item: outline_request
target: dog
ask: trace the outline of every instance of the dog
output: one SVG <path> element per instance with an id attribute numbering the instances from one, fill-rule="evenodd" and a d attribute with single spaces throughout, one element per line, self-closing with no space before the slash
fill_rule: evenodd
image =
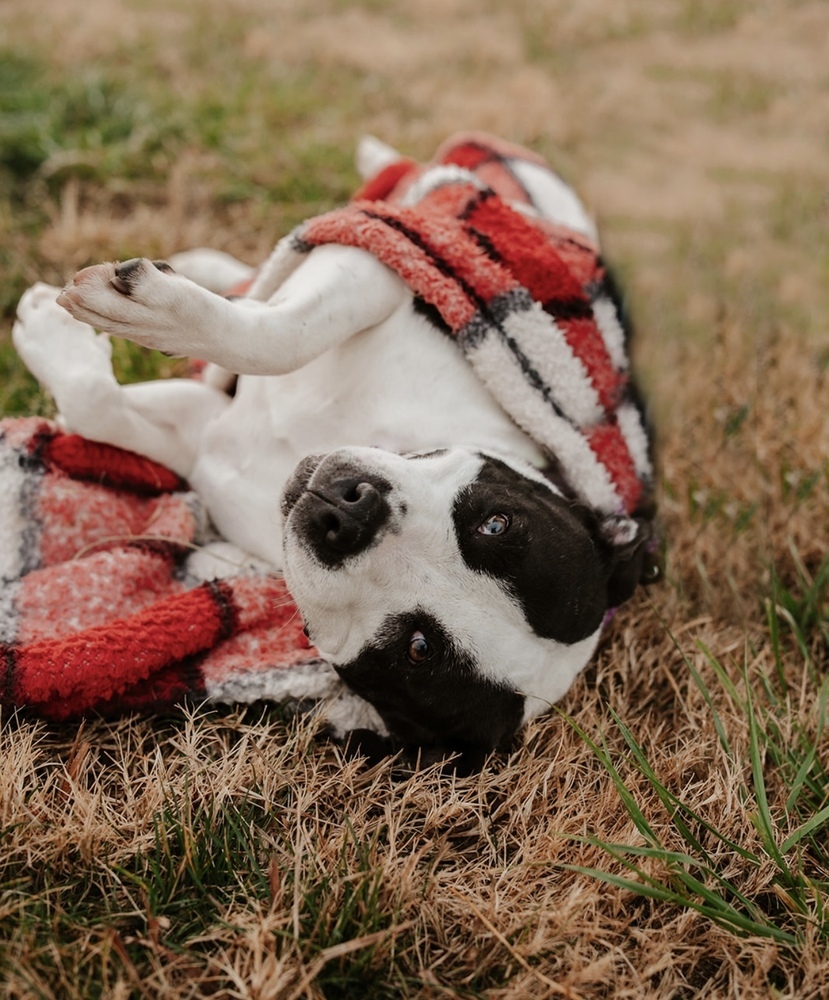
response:
<path id="1" fill-rule="evenodd" d="M 137 452 L 169 467 L 199 492 L 220 535 L 284 573 L 312 640 L 350 689 L 376 709 L 391 746 L 474 753 L 506 748 L 522 725 L 562 698 L 593 655 L 606 619 L 656 574 L 652 460 L 648 428 L 627 360 L 628 326 L 617 292 L 599 256 L 593 222 L 573 190 L 532 153 L 477 133 L 452 139 L 430 167 L 422 170 L 376 139 L 363 139 L 357 157 L 366 185 L 350 208 L 312 221 L 282 242 L 258 272 L 214 250 L 185 252 L 167 262 L 136 259 L 84 268 L 61 290 L 38 284 L 23 297 L 14 334 L 17 352 L 55 399 L 63 426 L 88 438 Z M 121 387 L 114 378 L 107 334 L 208 363 L 202 379 L 172 379 Z M 249 285 L 244 295 L 222 294 L 241 281 Z"/>

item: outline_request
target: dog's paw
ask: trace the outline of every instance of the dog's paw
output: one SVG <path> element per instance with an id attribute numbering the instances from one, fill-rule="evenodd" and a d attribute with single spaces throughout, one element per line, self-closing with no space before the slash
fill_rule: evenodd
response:
<path id="1" fill-rule="evenodd" d="M 162 350 L 176 350 L 170 339 L 181 325 L 180 310 L 185 306 L 188 292 L 196 286 L 176 274 L 167 262 L 136 258 L 125 262 L 99 264 L 79 271 L 58 297 L 57 302 L 76 319 L 144 345 Z"/>
<path id="2" fill-rule="evenodd" d="M 24 292 L 18 304 L 17 311 L 17 317 L 19 322 L 26 325 L 33 324 L 45 316 L 62 314 L 62 310 L 58 307 L 57 299 L 61 292 L 60 288 L 38 281 Z"/>
<path id="3" fill-rule="evenodd" d="M 56 396 L 60 386 L 96 375 L 111 375 L 111 345 L 107 336 L 96 334 L 92 327 L 73 318 L 56 302 L 61 289 L 42 283 L 37 283 L 25 292 L 18 305 L 17 318 L 12 330 L 12 337 L 15 348 L 27 367 L 40 383 Z"/>

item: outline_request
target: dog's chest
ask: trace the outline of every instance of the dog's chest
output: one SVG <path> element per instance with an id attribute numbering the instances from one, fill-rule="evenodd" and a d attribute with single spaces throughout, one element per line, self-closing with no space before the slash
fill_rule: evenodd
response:
<path id="1" fill-rule="evenodd" d="M 281 566 L 281 530 L 278 513 L 281 490 L 301 457 L 347 446 L 373 446 L 400 453 L 463 445 L 505 452 L 539 465 L 544 461 L 536 446 L 504 413 L 471 370 L 455 343 L 414 312 L 408 301 L 385 322 L 359 334 L 295 372 L 283 376 L 241 377 L 233 404 L 205 430 L 202 447 L 190 481 L 204 498 L 216 526 L 225 537 L 275 564 Z"/>

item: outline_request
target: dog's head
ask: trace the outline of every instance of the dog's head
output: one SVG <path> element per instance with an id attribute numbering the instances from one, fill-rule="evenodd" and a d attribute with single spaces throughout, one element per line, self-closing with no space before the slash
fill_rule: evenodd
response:
<path id="1" fill-rule="evenodd" d="M 534 468 L 461 447 L 405 457 L 371 448 L 346 448 L 301 462 L 282 497 L 286 580 L 306 622 L 310 638 L 352 689 L 374 706 L 394 738 L 404 746 L 475 752 L 504 747 L 524 721 L 546 709 L 567 691 L 594 651 L 606 613 L 630 597 L 637 584 L 650 531 L 648 523 L 624 517 L 598 518 L 590 509 L 566 499 Z"/>

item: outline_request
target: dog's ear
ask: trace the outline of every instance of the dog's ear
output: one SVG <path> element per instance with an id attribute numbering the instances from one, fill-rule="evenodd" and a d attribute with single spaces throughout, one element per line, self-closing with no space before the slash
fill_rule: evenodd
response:
<path id="1" fill-rule="evenodd" d="M 608 516 L 601 521 L 601 534 L 608 551 L 609 569 L 607 588 L 607 608 L 618 607 L 630 598 L 638 585 L 654 583 L 661 577 L 661 569 L 654 543 L 654 525 L 651 519 L 621 516 Z"/>

